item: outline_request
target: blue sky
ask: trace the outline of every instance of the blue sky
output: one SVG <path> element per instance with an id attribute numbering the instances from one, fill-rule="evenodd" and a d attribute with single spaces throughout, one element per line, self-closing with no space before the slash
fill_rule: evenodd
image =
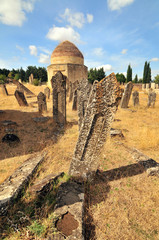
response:
<path id="1" fill-rule="evenodd" d="M 89 68 L 99 67 L 103 66 L 107 74 L 114 72 L 126 73 L 128 64 L 131 64 L 133 71 L 133 77 L 136 73 L 141 78 L 143 74 L 143 69 L 145 61 L 150 61 L 153 77 L 159 74 L 159 0 L 90 0 L 0 0 L 0 68 L 16 69 L 22 67 L 25 69 L 28 65 L 47 67 L 50 63 L 50 57 L 53 50 L 58 45 L 60 41 L 67 40 L 74 42 L 83 54 L 85 61 L 85 65 Z"/>

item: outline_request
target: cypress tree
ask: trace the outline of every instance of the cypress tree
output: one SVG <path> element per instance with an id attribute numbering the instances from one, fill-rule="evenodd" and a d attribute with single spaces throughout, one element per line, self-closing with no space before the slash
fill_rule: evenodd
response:
<path id="1" fill-rule="evenodd" d="M 127 71 L 127 82 L 132 81 L 132 69 L 129 63 Z"/>
<path id="2" fill-rule="evenodd" d="M 134 83 L 138 83 L 138 77 L 136 73 L 134 80 Z"/>

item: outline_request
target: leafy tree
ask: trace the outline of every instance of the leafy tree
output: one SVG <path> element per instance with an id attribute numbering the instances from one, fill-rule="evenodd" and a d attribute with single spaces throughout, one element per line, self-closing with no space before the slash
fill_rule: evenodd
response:
<path id="1" fill-rule="evenodd" d="M 99 81 L 105 77 L 105 73 L 103 67 L 97 70 L 95 67 L 95 69 L 91 68 L 88 72 L 88 79 L 90 83 L 91 81 L 92 85 L 95 80 Z"/>
<path id="2" fill-rule="evenodd" d="M 125 83 L 126 81 L 126 76 L 125 78 L 124 74 L 120 73 L 121 74 L 117 73 L 116 75 L 117 81 L 121 83 Z"/>
<path id="3" fill-rule="evenodd" d="M 13 79 L 14 77 L 14 75 L 12 71 L 10 71 L 8 75 L 8 79 L 9 78 Z"/>
<path id="4" fill-rule="evenodd" d="M 25 72 L 22 67 L 21 67 L 19 71 L 19 77 L 21 80 L 22 81 L 26 80 L 25 79 Z"/>
<path id="5" fill-rule="evenodd" d="M 126 80 L 127 82 L 132 81 L 132 69 L 130 64 L 128 65 L 127 74 L 127 79 Z"/>
<path id="6" fill-rule="evenodd" d="M 19 73 L 16 73 L 14 77 L 15 80 L 19 80 L 20 78 L 20 77 Z"/>
<path id="7" fill-rule="evenodd" d="M 159 84 L 159 74 L 157 74 L 154 79 L 154 82 L 157 84 Z"/>
<path id="8" fill-rule="evenodd" d="M 0 83 L 4 83 L 6 78 L 6 75 L 2 74 L 0 74 Z"/>
<path id="9" fill-rule="evenodd" d="M 148 62 L 146 61 L 144 66 L 143 77 L 143 83 L 150 83 L 151 81 L 151 72 L 150 63 L 146 63 Z"/>
<path id="10" fill-rule="evenodd" d="M 136 73 L 133 83 L 134 81 L 134 83 L 138 83 L 138 77 Z"/>

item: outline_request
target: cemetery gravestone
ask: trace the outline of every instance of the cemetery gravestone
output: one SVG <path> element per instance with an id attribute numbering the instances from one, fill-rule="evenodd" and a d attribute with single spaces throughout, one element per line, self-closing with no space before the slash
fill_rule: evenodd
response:
<path id="1" fill-rule="evenodd" d="M 38 103 L 38 107 L 39 113 L 42 113 L 47 111 L 46 97 L 44 93 L 40 92 L 37 97 Z"/>
<path id="2" fill-rule="evenodd" d="M 117 107 L 116 105 L 118 104 L 117 99 L 119 97 L 120 91 L 115 74 L 113 73 L 105 78 L 100 81 L 101 82 L 95 81 L 93 84 L 92 91 L 91 91 L 83 121 L 81 127 L 79 135 L 72 160 L 69 171 L 69 174 L 75 176 L 80 176 L 85 178 L 89 175 L 91 175 L 93 171 L 97 169 L 99 152 L 103 145 L 106 139 L 109 134 L 111 124 L 114 118 Z"/>
<path id="3" fill-rule="evenodd" d="M 133 83 L 131 81 L 127 83 L 125 87 L 125 88 L 121 101 L 121 106 L 120 104 L 121 108 L 128 108 L 128 106 L 129 102 L 133 87 Z"/>
<path id="4" fill-rule="evenodd" d="M 28 104 L 25 97 L 23 92 L 16 90 L 14 94 L 17 100 L 19 105 L 22 106 L 28 106 Z"/>
<path id="5" fill-rule="evenodd" d="M 85 79 L 81 81 L 80 80 L 77 90 L 77 103 L 78 115 L 78 119 L 79 131 L 81 127 L 81 126 L 85 113 L 89 97 L 92 87 L 92 84 L 87 81 L 89 80 Z"/>
<path id="6" fill-rule="evenodd" d="M 132 97 L 133 101 L 133 106 L 139 105 L 139 92 L 138 91 L 134 91 L 132 95 L 133 99 Z"/>
<path id="7" fill-rule="evenodd" d="M 73 98 L 72 110 L 76 111 L 77 109 L 77 89 L 74 91 Z"/>
<path id="8" fill-rule="evenodd" d="M 66 122 L 66 76 L 65 76 L 59 71 L 58 71 L 55 76 L 52 77 L 51 82 L 53 90 L 53 119 L 54 119 L 56 123 L 65 124 Z"/>
<path id="9" fill-rule="evenodd" d="M 148 96 L 148 107 L 152 106 L 153 108 L 155 105 L 156 97 L 156 93 L 154 92 L 150 92 Z"/>
<path id="10" fill-rule="evenodd" d="M 8 92 L 5 84 L 1 84 L 0 87 L 1 87 L 1 91 L 4 96 L 8 96 Z"/>
<path id="11" fill-rule="evenodd" d="M 51 98 L 50 97 L 50 90 L 47 86 L 44 90 L 44 94 L 45 94 L 47 99 Z"/>

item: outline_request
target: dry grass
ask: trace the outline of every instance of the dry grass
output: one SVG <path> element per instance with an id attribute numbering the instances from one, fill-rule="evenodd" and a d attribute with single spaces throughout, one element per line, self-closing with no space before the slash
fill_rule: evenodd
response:
<path id="1" fill-rule="evenodd" d="M 155 240 L 159 239 L 159 223 L 158 219 L 159 209 L 159 179 L 156 177 L 148 177 L 142 168 L 135 163 L 132 157 L 123 146 L 119 146 L 116 141 L 122 142 L 128 146 L 135 147 L 154 159 L 159 162 L 158 149 L 159 151 L 159 138 L 158 134 L 159 130 L 159 96 L 158 94 L 155 108 L 146 109 L 147 101 L 147 94 L 140 91 L 140 105 L 137 109 L 132 106 L 132 100 L 130 100 L 130 105 L 129 110 L 119 109 L 115 118 L 122 120 L 113 122 L 112 127 L 122 129 L 125 138 L 121 139 L 117 138 L 108 140 L 104 146 L 98 160 L 102 172 L 108 171 L 113 175 L 103 182 L 100 178 L 90 185 L 89 196 L 89 213 L 92 217 L 92 222 L 95 226 L 95 232 L 97 240 L 104 240 L 111 239 L 115 240 L 148 239 Z M 47 149 L 48 153 L 46 160 L 40 167 L 36 181 L 43 178 L 52 172 L 57 173 L 62 171 L 67 172 L 69 168 L 70 163 L 78 136 L 77 112 L 72 112 L 70 102 L 67 106 L 67 118 L 69 122 L 65 129 L 61 129 L 56 142 L 52 138 L 54 130 L 51 120 L 42 126 L 34 124 L 30 119 L 33 113 L 37 115 L 37 106 L 22 109 L 17 105 L 12 106 L 13 100 L 13 96 L 9 96 L 5 101 L 0 98 L 0 109 L 6 109 L 6 113 L 5 117 L 10 119 L 13 114 L 9 115 L 9 110 L 15 110 L 15 117 L 21 111 L 20 119 L 15 118 L 19 125 L 18 132 L 21 135 L 22 127 L 21 120 L 24 125 L 26 142 L 22 142 L 22 153 L 17 151 L 13 154 L 14 149 L 10 149 L 10 154 L 16 155 L 15 163 L 10 159 L 1 161 L 0 164 L 0 169 L 8 171 L 8 164 L 14 167 L 14 163 L 17 168 L 24 159 L 16 160 L 22 155 L 28 153 L 29 141 L 33 141 L 31 143 L 33 147 L 37 151 L 41 149 Z M 45 86 L 39 87 L 29 86 L 29 89 L 37 93 Z M 52 116 L 51 99 L 48 103 L 49 109 L 47 116 Z M 39 149 L 36 143 L 37 139 L 42 141 Z M 38 133 L 30 139 L 35 128 Z M 5 239 L 19 239 L 14 236 Z M 22 120 L 24 112 L 29 112 Z M 47 130 L 42 131 L 38 131 L 38 128 L 42 129 L 47 128 Z M 48 222 L 47 218 L 39 221 L 46 221 L 46 226 Z M 27 228 L 24 228 L 22 233 L 27 232 Z M 28 99 L 28 101 L 35 101 L 35 99 Z M 6 167 L 1 164 L 6 162 Z M 8 156 L 7 152 L 3 159 Z M 26 118 L 28 123 L 24 123 Z M 2 105 L 3 100 L 5 105 Z M 135 109 L 135 112 L 130 111 Z"/>

